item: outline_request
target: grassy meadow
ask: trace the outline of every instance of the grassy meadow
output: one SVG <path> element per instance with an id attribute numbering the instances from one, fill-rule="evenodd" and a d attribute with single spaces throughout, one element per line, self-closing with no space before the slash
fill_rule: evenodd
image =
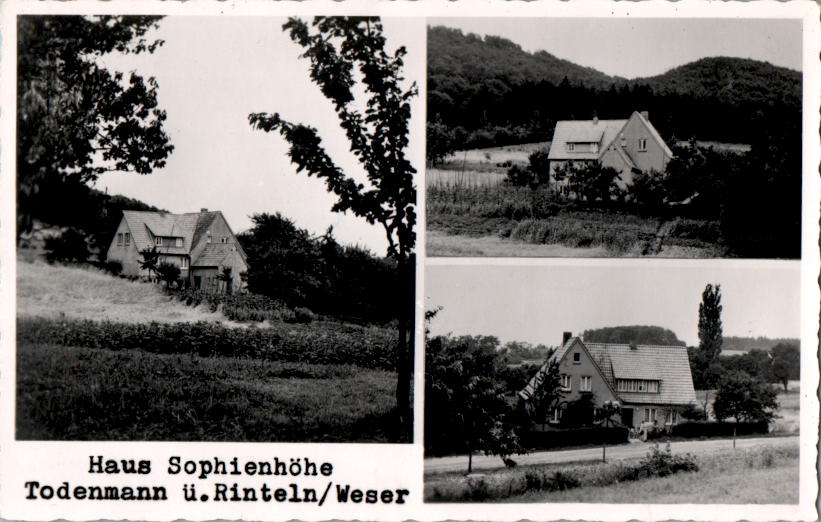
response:
<path id="1" fill-rule="evenodd" d="M 471 501 L 540 503 L 548 502 L 648 503 L 794 504 L 798 502 L 799 484 L 799 442 L 795 440 L 786 445 L 738 449 L 700 455 L 671 455 L 672 459 L 695 462 L 697 469 L 693 470 L 685 466 L 645 465 L 649 458 L 616 460 L 605 463 L 597 461 L 531 466 L 469 476 L 452 473 L 425 477 L 425 500 L 434 502 Z M 630 473 L 635 469 L 643 470 L 640 474 Z"/>
<path id="2" fill-rule="evenodd" d="M 221 312 L 213 312 L 204 304 L 193 308 L 164 293 L 160 285 L 119 279 L 90 267 L 71 267 L 18 261 L 18 322 L 16 438 L 26 440 L 151 440 L 349 442 L 402 442 L 395 411 L 396 375 L 390 363 L 394 354 L 396 333 L 392 329 L 327 321 L 296 324 L 270 320 L 260 323 L 229 322 Z"/>

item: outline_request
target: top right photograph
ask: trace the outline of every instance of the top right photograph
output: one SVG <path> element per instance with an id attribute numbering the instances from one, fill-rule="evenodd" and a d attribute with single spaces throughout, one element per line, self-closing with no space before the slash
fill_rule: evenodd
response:
<path id="1" fill-rule="evenodd" d="M 802 153 L 802 21 L 795 19 L 432 18 L 428 28 L 426 216 L 426 251 L 428 256 L 749 258 L 798 259 L 801 251 Z"/>

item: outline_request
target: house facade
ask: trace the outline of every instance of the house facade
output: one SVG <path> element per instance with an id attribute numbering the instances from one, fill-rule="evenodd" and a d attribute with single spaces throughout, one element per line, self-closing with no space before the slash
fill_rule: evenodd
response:
<path id="1" fill-rule="evenodd" d="M 681 346 L 641 345 L 590 343 L 566 333 L 562 345 L 551 358 L 558 362 L 563 394 L 562 403 L 551 412 L 548 422 L 559 423 L 562 413 L 562 406 L 588 393 L 594 394 L 595 406 L 599 408 L 606 402 L 618 402 L 621 406 L 621 423 L 628 427 L 638 428 L 644 423 L 654 423 L 660 426 L 680 423 L 679 411 L 689 404 L 697 402 L 686 348 Z M 542 381 L 549 362 L 547 362 L 518 395 L 526 401 L 531 397 Z"/>
<path id="2" fill-rule="evenodd" d="M 566 165 L 577 165 L 586 163 L 601 162 L 603 166 L 614 168 L 621 173 L 617 182 L 622 189 L 632 183 L 634 173 L 654 170 L 663 171 L 673 155 L 670 149 L 650 122 L 648 112 L 634 112 L 627 120 L 600 120 L 596 118 L 589 120 L 559 121 L 556 125 L 548 156 L 551 181 L 556 182 L 555 171 Z M 567 179 L 557 182 L 560 189 L 567 184 Z"/>
<path id="3" fill-rule="evenodd" d="M 241 288 L 242 283 L 240 274 L 248 269 L 246 255 L 221 212 L 204 209 L 197 213 L 174 214 L 162 212 L 138 211 L 124 211 L 107 252 L 107 260 L 121 262 L 124 275 L 147 277 L 149 273 L 140 266 L 142 259 L 140 252 L 156 248 L 159 254 L 158 264 L 165 262 L 177 265 L 181 271 L 181 278 L 195 288 L 219 292 L 232 292 Z M 222 281 L 218 276 L 228 267 L 231 271 L 231 281 Z"/>

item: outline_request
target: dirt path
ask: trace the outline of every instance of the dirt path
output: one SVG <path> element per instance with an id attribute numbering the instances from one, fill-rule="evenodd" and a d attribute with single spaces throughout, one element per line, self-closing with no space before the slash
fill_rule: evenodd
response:
<path id="1" fill-rule="evenodd" d="M 601 447 L 581 449 L 537 452 L 526 455 L 514 456 L 514 460 L 520 465 L 550 464 L 601 459 L 602 451 Z M 700 455 L 732 451 L 732 439 L 714 439 L 674 442 L 670 444 L 673 453 L 692 452 Z M 461 472 L 467 469 L 468 456 L 447 457 L 424 459 L 424 471 L 425 475 L 454 472 Z M 652 444 L 640 442 L 606 448 L 608 461 L 644 457 Z M 736 448 L 747 448 L 759 446 L 784 447 L 798 444 L 798 435 L 786 437 L 769 437 L 737 439 Z M 498 456 L 473 456 L 473 471 L 486 471 L 503 468 L 504 464 Z"/>

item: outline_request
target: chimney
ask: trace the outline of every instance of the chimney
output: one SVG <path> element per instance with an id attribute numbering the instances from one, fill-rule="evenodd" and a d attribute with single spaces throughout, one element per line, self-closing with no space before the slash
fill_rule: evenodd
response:
<path id="1" fill-rule="evenodd" d="M 597 116 L 594 116 L 593 119 L 593 124 L 596 125 L 598 124 L 599 120 Z"/>
<path id="2" fill-rule="evenodd" d="M 568 342 L 571 338 L 572 336 L 572 332 L 565 331 L 567 332 L 563 332 L 562 345 L 562 346 Z"/>
<path id="3" fill-rule="evenodd" d="M 643 118 L 649 122 L 649 112 L 647 111 L 641 111 L 640 113 Z"/>
<path id="4" fill-rule="evenodd" d="M 201 208 L 200 212 L 203 213 L 208 212 L 208 209 L 206 208 Z"/>

